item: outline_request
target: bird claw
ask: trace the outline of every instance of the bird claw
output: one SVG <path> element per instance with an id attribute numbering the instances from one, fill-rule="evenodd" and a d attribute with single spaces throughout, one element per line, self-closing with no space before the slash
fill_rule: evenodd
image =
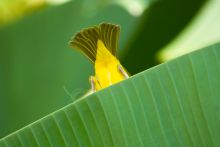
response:
<path id="1" fill-rule="evenodd" d="M 119 71 L 126 79 L 130 77 L 129 76 L 122 66 L 120 65 L 117 66 L 117 67 Z"/>
<path id="2" fill-rule="evenodd" d="M 89 79 L 91 87 L 92 92 L 95 92 L 96 91 L 95 86 L 95 78 L 94 80 L 95 77 L 94 76 L 90 76 Z"/>

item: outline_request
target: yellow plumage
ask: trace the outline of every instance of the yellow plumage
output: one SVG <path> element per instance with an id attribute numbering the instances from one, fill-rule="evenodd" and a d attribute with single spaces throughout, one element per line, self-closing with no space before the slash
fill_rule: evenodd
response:
<path id="1" fill-rule="evenodd" d="M 95 83 L 96 87 L 94 88 L 97 90 L 107 87 L 120 81 L 124 79 L 126 79 L 118 69 L 118 65 L 120 65 L 120 63 L 116 58 L 116 57 L 111 54 L 107 49 L 101 40 L 98 40 L 97 47 L 97 52 L 95 64 L 95 76 L 99 82 L 100 83 Z"/>
<path id="2" fill-rule="evenodd" d="M 70 44 L 73 47 L 78 49 L 90 59 L 94 64 L 95 72 L 95 76 L 91 76 L 90 78 L 90 82 L 92 87 L 92 91 L 96 91 L 109 86 L 125 79 L 128 78 L 128 75 L 124 69 L 121 65 L 119 61 L 115 56 L 118 39 L 119 29 L 120 28 L 116 25 L 109 24 L 105 23 L 103 23 L 98 26 L 82 30 L 81 32 L 77 33 L 71 41 Z"/>

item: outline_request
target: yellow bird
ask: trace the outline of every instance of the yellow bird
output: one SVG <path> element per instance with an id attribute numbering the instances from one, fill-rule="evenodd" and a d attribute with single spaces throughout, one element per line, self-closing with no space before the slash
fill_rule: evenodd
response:
<path id="1" fill-rule="evenodd" d="M 119 61 L 116 57 L 116 51 L 118 42 L 118 38 L 120 30 L 120 26 L 108 23 L 101 23 L 100 25 L 84 29 L 79 32 L 72 38 L 70 42 L 70 46 L 80 51 L 91 60 L 94 64 L 95 72 L 95 76 L 90 76 L 89 80 L 91 85 L 91 89 L 93 93 L 94 92 L 109 86 L 123 80 L 128 78 L 129 76 L 128 74 Z"/>

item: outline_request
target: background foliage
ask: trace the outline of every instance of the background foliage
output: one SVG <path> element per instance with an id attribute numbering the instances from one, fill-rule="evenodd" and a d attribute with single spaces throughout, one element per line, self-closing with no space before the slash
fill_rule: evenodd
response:
<path id="1" fill-rule="evenodd" d="M 0 29 L 0 126 L 0 137 L 2 137 L 70 103 L 89 88 L 88 80 L 88 76 L 93 74 L 92 66 L 87 59 L 83 57 L 80 53 L 70 49 L 67 44 L 69 40 L 74 33 L 82 28 L 97 24 L 104 21 L 122 25 L 119 44 L 119 58 L 130 73 L 135 74 L 168 59 L 178 56 L 187 49 L 187 51 L 209 44 L 220 41 L 219 30 L 214 26 L 218 26 L 219 22 L 218 14 L 220 5 L 219 0 L 211 0 L 207 1 L 201 0 L 187 0 L 179 2 L 175 0 L 155 1 L 148 1 L 140 0 L 135 3 L 138 9 L 131 9 L 135 2 L 131 0 L 112 1 L 104 0 L 106 1 L 96 0 L 92 1 L 86 0 L 76 0 L 57 6 L 46 6 L 45 8 L 27 15 L 21 19 L 4 25 Z M 180 52 L 173 51 L 177 49 L 184 51 Z M 189 42 L 189 36 L 195 36 L 190 38 Z"/>

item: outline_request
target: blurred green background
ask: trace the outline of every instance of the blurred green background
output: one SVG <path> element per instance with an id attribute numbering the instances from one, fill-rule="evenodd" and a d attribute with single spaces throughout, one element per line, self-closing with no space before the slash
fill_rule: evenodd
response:
<path id="1" fill-rule="evenodd" d="M 218 14 L 220 14 L 220 0 L 211 0 L 207 1 L 201 0 L 186 0 L 182 1 L 172 0 L 93 0 L 52 1 L 38 0 L 18 0 L 12 1 L 4 0 L 0 2 L 0 91 L 0 138 L 54 111 L 70 103 L 89 89 L 88 77 L 93 74 L 93 67 L 89 60 L 78 52 L 68 47 L 68 42 L 73 35 L 78 31 L 83 28 L 98 24 L 102 22 L 108 22 L 118 24 L 121 26 L 118 54 L 119 59 L 131 74 L 135 74 L 169 59 L 173 58 L 197 48 L 203 46 L 220 41 L 220 31 L 218 28 L 220 21 Z"/>

